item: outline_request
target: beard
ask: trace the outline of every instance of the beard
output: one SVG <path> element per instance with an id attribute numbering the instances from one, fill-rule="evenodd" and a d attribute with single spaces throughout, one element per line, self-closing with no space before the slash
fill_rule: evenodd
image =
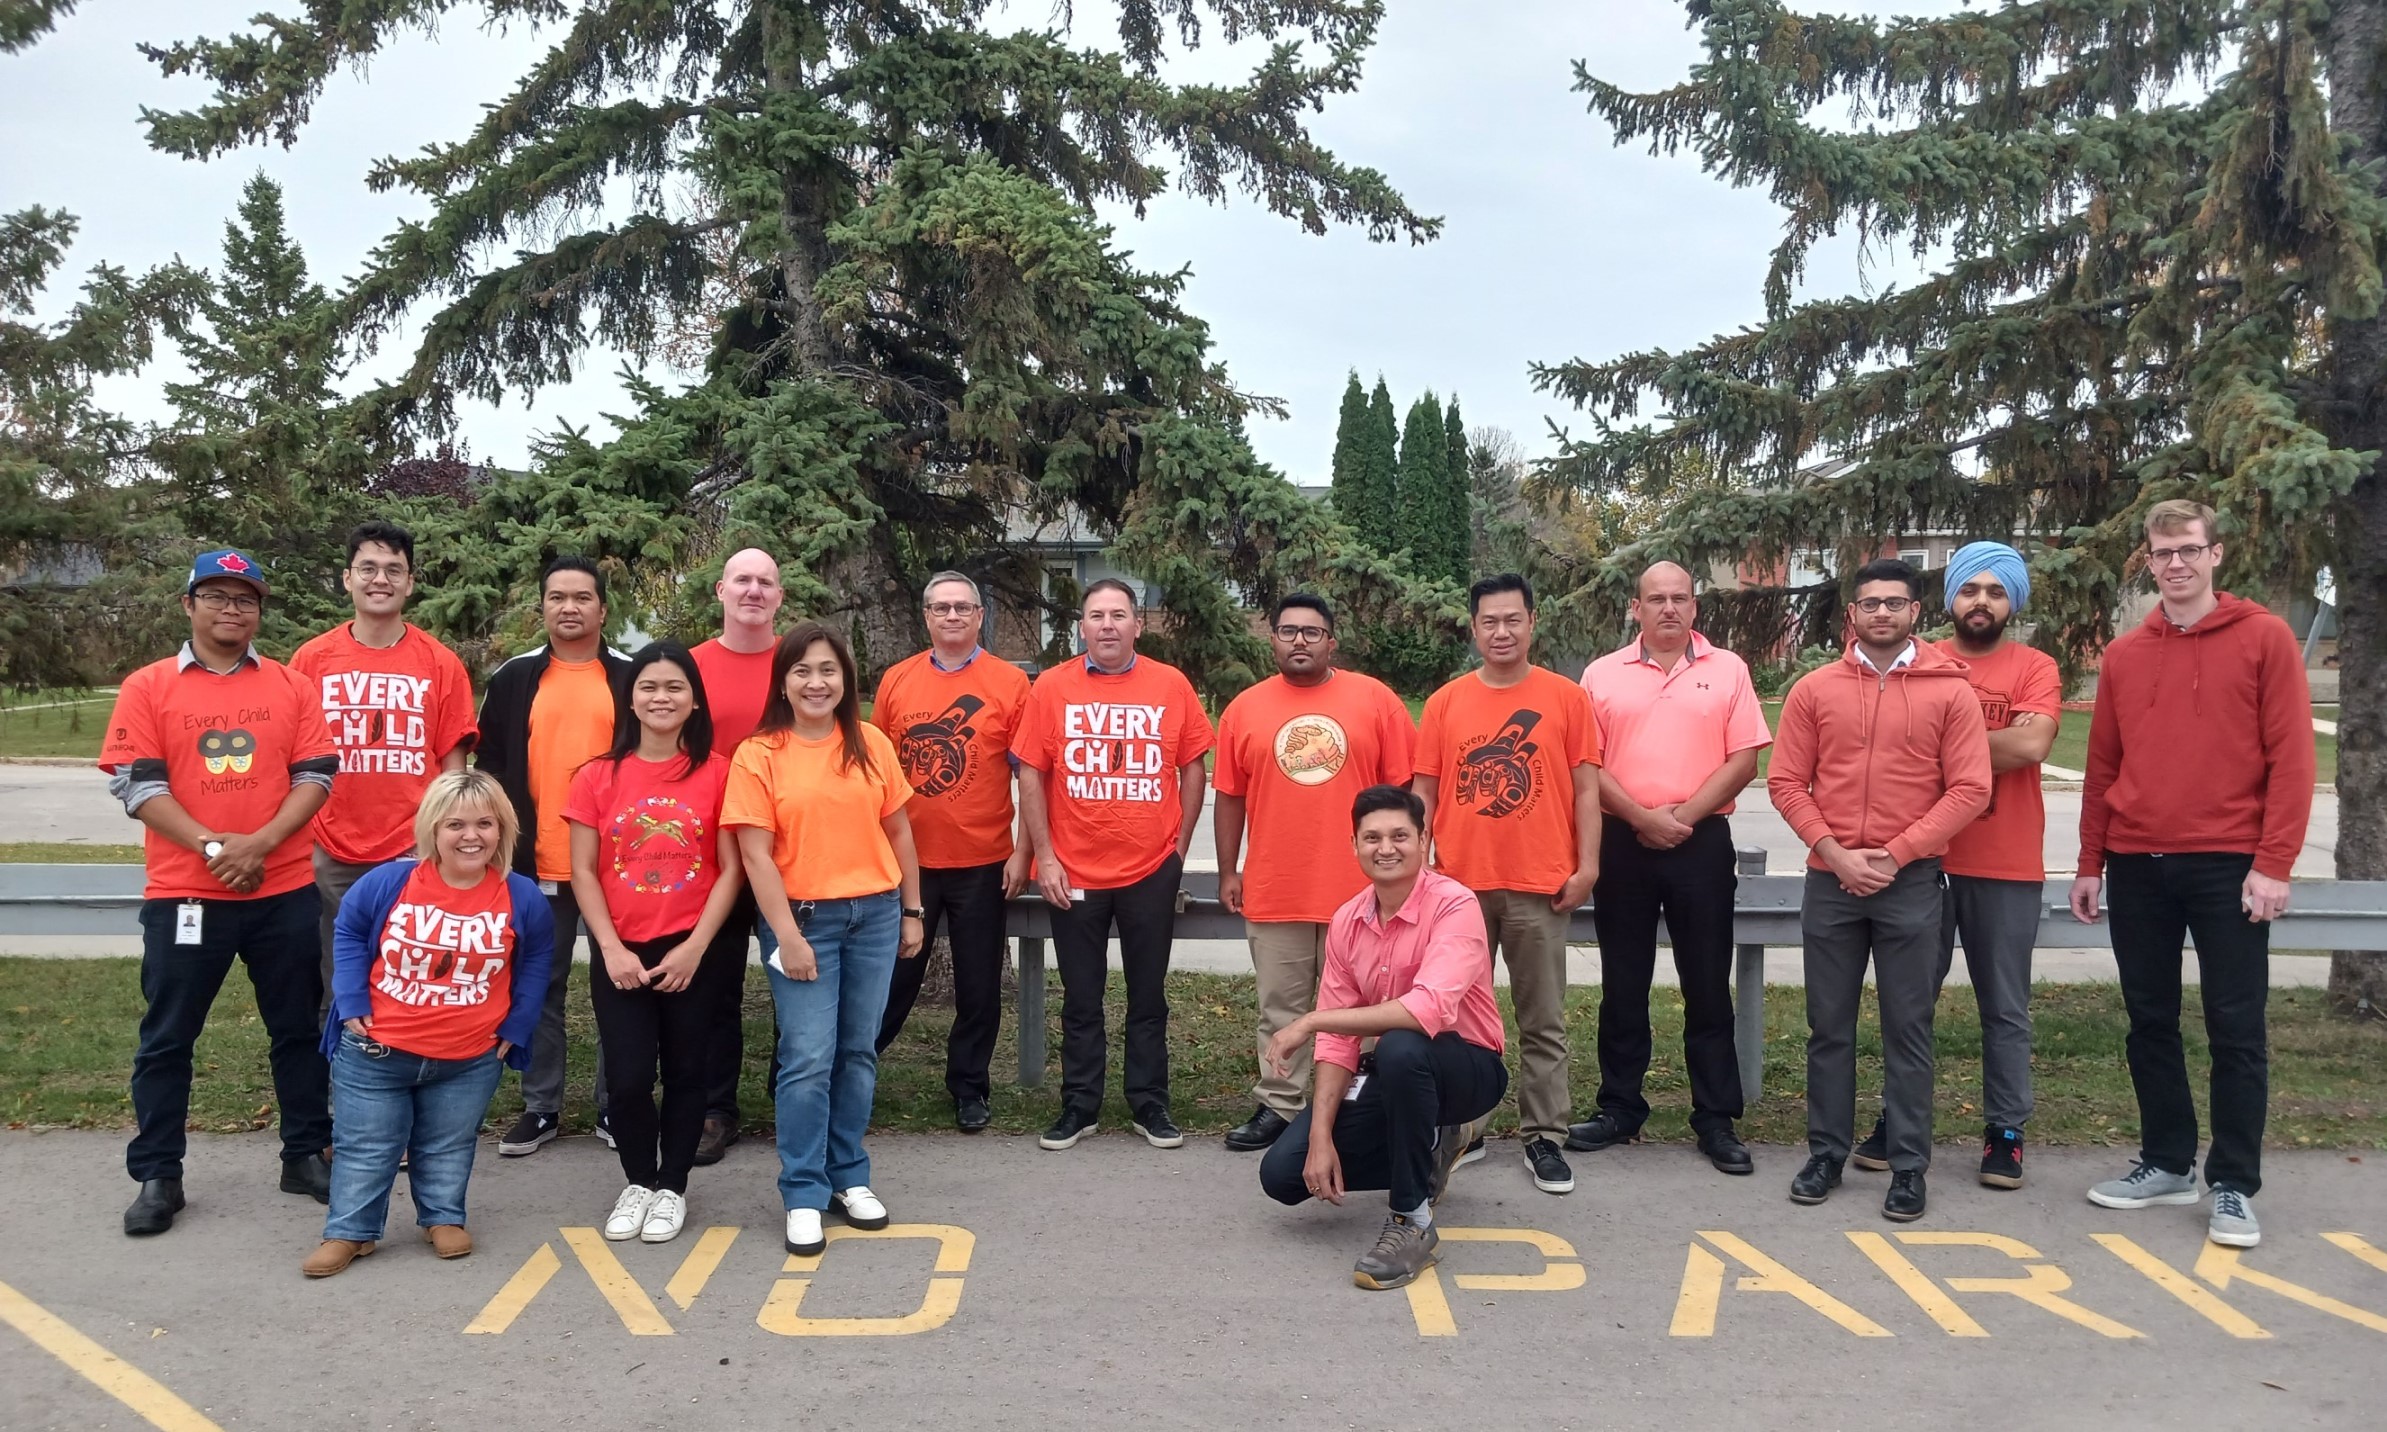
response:
<path id="1" fill-rule="evenodd" d="M 1956 619 L 1957 632 L 1968 641 L 1984 645 L 1994 645 L 2001 640 L 2011 618 L 1998 616 L 1986 610 L 1979 610 Z"/>

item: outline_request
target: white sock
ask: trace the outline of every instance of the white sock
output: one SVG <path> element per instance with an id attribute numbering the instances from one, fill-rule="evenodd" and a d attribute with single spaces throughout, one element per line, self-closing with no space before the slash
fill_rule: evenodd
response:
<path id="1" fill-rule="evenodd" d="M 1420 1229 L 1432 1226 L 1432 1209 L 1430 1203 L 1423 1203 L 1414 1210 L 1408 1211 L 1396 1211 L 1405 1219 Z"/>

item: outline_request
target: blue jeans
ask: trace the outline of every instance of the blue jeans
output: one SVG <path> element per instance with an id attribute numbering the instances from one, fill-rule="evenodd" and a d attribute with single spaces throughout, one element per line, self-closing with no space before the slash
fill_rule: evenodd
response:
<path id="1" fill-rule="evenodd" d="M 894 972 L 900 935 L 900 899 L 896 890 L 852 899 L 795 903 L 799 924 L 816 957 L 818 978 L 801 982 L 769 969 L 776 1014 L 779 1072 L 775 1086 L 776 1134 L 781 1161 L 779 1184 L 785 1209 L 827 1209 L 829 1192 L 869 1183 L 870 1163 L 862 1143 L 872 1113 L 876 1078 L 876 1037 Z"/>
<path id="2" fill-rule="evenodd" d="M 410 1154 L 409 1182 L 419 1227 L 466 1224 L 465 1198 L 481 1124 L 504 1067 L 494 1051 L 466 1060 L 431 1059 L 393 1049 L 373 1058 L 354 1033 L 343 1030 L 329 1070 L 334 1123 L 330 1200 L 324 1238 L 377 1242 L 385 1233 L 390 1196 L 401 1156 Z"/>

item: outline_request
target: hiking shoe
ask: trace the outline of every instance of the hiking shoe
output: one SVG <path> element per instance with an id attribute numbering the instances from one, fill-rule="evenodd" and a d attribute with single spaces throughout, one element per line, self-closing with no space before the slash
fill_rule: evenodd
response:
<path id="1" fill-rule="evenodd" d="M 728 1147 L 738 1142 L 740 1136 L 735 1121 L 721 1116 L 707 1116 L 693 1159 L 695 1166 L 709 1166 L 717 1164 L 724 1158 Z"/>
<path id="2" fill-rule="evenodd" d="M 2213 1202 L 2208 1225 L 2208 1238 L 2215 1244 L 2239 1248 L 2252 1248 L 2259 1244 L 2262 1235 L 2248 1195 L 2226 1186 L 2217 1186 L 2213 1191 Z"/>
<path id="3" fill-rule="evenodd" d="M 1920 1218 L 1926 1210 L 1927 1202 L 1925 1175 L 1921 1169 L 1894 1172 L 1883 1205 L 1883 1217 L 1895 1222 L 1911 1222 Z"/>
<path id="4" fill-rule="evenodd" d="M 1172 1149 L 1180 1147 L 1184 1141 L 1181 1131 L 1171 1118 L 1166 1106 L 1152 1103 L 1135 1115 L 1132 1125 L 1134 1131 L 1144 1137 L 1151 1146 L 1161 1149 Z"/>
<path id="5" fill-rule="evenodd" d="M 882 1201 L 865 1185 L 856 1185 L 830 1195 L 831 1210 L 835 1212 L 851 1227 L 867 1231 L 886 1228 L 889 1223 L 889 1215 Z"/>
<path id="6" fill-rule="evenodd" d="M 1811 1156 L 1793 1180 L 1790 1191 L 1791 1201 L 1803 1205 L 1818 1205 L 1826 1201 L 1832 1189 L 1841 1183 L 1843 1172 L 1842 1161 L 1817 1153 Z"/>
<path id="7" fill-rule="evenodd" d="M 1446 1190 L 1451 1173 L 1465 1158 L 1471 1124 L 1442 1125 L 1438 1128 L 1429 1188 L 1428 1205 L 1437 1204 Z"/>
<path id="8" fill-rule="evenodd" d="M 498 1148 L 500 1155 L 506 1157 L 519 1157 L 536 1153 L 540 1147 L 554 1140 L 559 1133 L 559 1118 L 553 1114 L 542 1114 L 525 1111 L 500 1138 Z"/>
<path id="9" fill-rule="evenodd" d="M 307 1278 L 316 1279 L 330 1277 L 344 1270 L 356 1259 L 370 1255 L 376 1250 L 377 1242 L 327 1239 L 302 1262 L 302 1272 Z"/>
<path id="10" fill-rule="evenodd" d="M 603 1225 L 603 1237 L 609 1241 L 626 1241 L 639 1237 L 655 1195 L 652 1189 L 631 1183 L 622 1191 Z"/>
<path id="11" fill-rule="evenodd" d="M 2200 1196 L 2192 1173 L 2174 1174 L 2142 1162 L 2126 1176 L 2097 1184 L 2089 1190 L 2087 1196 L 2090 1202 L 2110 1209 L 2134 1209 L 2159 1205 L 2193 1205 L 2200 1201 Z"/>
<path id="12" fill-rule="evenodd" d="M 1575 1181 L 1571 1169 L 1560 1153 L 1559 1146 L 1546 1138 L 1537 1138 L 1526 1142 L 1523 1152 L 1537 1189 L 1557 1196 L 1573 1192 Z"/>
<path id="13" fill-rule="evenodd" d="M 1247 1121 L 1228 1132 L 1224 1139 L 1225 1147 L 1233 1152 L 1253 1152 L 1269 1148 L 1289 1127 L 1289 1120 L 1265 1105 L 1259 1105 Z"/>
<path id="14" fill-rule="evenodd" d="M 1041 1149 L 1057 1151 L 1071 1148 L 1084 1136 L 1097 1128 L 1096 1114 L 1064 1108 L 1056 1120 L 1037 1140 Z"/>
<path id="15" fill-rule="evenodd" d="M 2008 1189 L 2023 1187 L 2022 1159 L 2024 1142 L 2022 1130 L 2016 1127 L 1991 1125 L 1985 1131 L 1985 1140 L 1978 1180 L 1985 1186 Z"/>
<path id="16" fill-rule="evenodd" d="M 1479 1161 L 1486 1157 L 1485 1136 L 1479 1132 L 1468 1143 L 1464 1151 L 1457 1159 L 1454 1168 Z"/>
<path id="17" fill-rule="evenodd" d="M 683 1228 L 686 1215 L 686 1203 L 683 1193 L 660 1189 L 655 1191 L 639 1230 L 639 1238 L 643 1243 L 656 1244 L 671 1241 Z"/>
<path id="18" fill-rule="evenodd" d="M 1878 1118 L 1869 1135 L 1852 1150 L 1848 1161 L 1861 1169 L 1872 1171 L 1885 1171 L 1889 1169 L 1887 1146 L 1886 1119 Z"/>
<path id="19" fill-rule="evenodd" d="M 1718 1171 L 1732 1175 L 1748 1175 L 1754 1172 L 1753 1159 L 1747 1147 L 1730 1126 L 1709 1128 L 1698 1135 L 1698 1149 Z"/>
<path id="20" fill-rule="evenodd" d="M 469 1256 L 473 1249 L 473 1241 L 468 1231 L 461 1225 L 433 1225 L 422 1229 L 424 1241 L 430 1244 L 436 1256 L 444 1261 Z"/>
<path id="21" fill-rule="evenodd" d="M 1430 1226 L 1420 1227 L 1398 1213 L 1389 1215 L 1374 1247 L 1354 1265 L 1354 1282 L 1358 1287 L 1374 1290 L 1393 1290 L 1407 1285 L 1434 1263 L 1439 1234 Z"/>
<path id="22" fill-rule="evenodd" d="M 1563 1144 L 1567 1150 L 1587 1152 L 1599 1151 L 1616 1145 L 1638 1141 L 1639 1126 L 1628 1127 L 1612 1113 L 1602 1111 L 1588 1120 L 1570 1125 Z"/>

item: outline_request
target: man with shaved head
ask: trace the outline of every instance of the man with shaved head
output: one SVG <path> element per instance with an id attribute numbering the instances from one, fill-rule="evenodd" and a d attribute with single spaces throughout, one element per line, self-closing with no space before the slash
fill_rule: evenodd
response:
<path id="1" fill-rule="evenodd" d="M 1601 1078 L 1596 1115 L 1569 1128 L 1566 1147 L 1591 1152 L 1636 1139 L 1649 1110 L 1642 1086 L 1653 1049 L 1648 1006 L 1660 916 L 1667 922 L 1685 1006 L 1685 1052 L 1693 1099 L 1692 1126 L 1702 1153 L 1725 1174 L 1749 1174 L 1754 1162 L 1733 1128 L 1743 1108 L 1729 978 L 1737 875 L 1728 815 L 1770 738 L 1745 661 L 1696 634 L 1697 602 L 1690 573 L 1673 562 L 1658 562 L 1642 572 L 1630 611 L 1640 637 L 1589 665 L 1581 680 L 1593 704 L 1604 761 L 1599 773 L 1603 828 L 1594 910 L 1604 973 L 1597 1035 Z"/>

